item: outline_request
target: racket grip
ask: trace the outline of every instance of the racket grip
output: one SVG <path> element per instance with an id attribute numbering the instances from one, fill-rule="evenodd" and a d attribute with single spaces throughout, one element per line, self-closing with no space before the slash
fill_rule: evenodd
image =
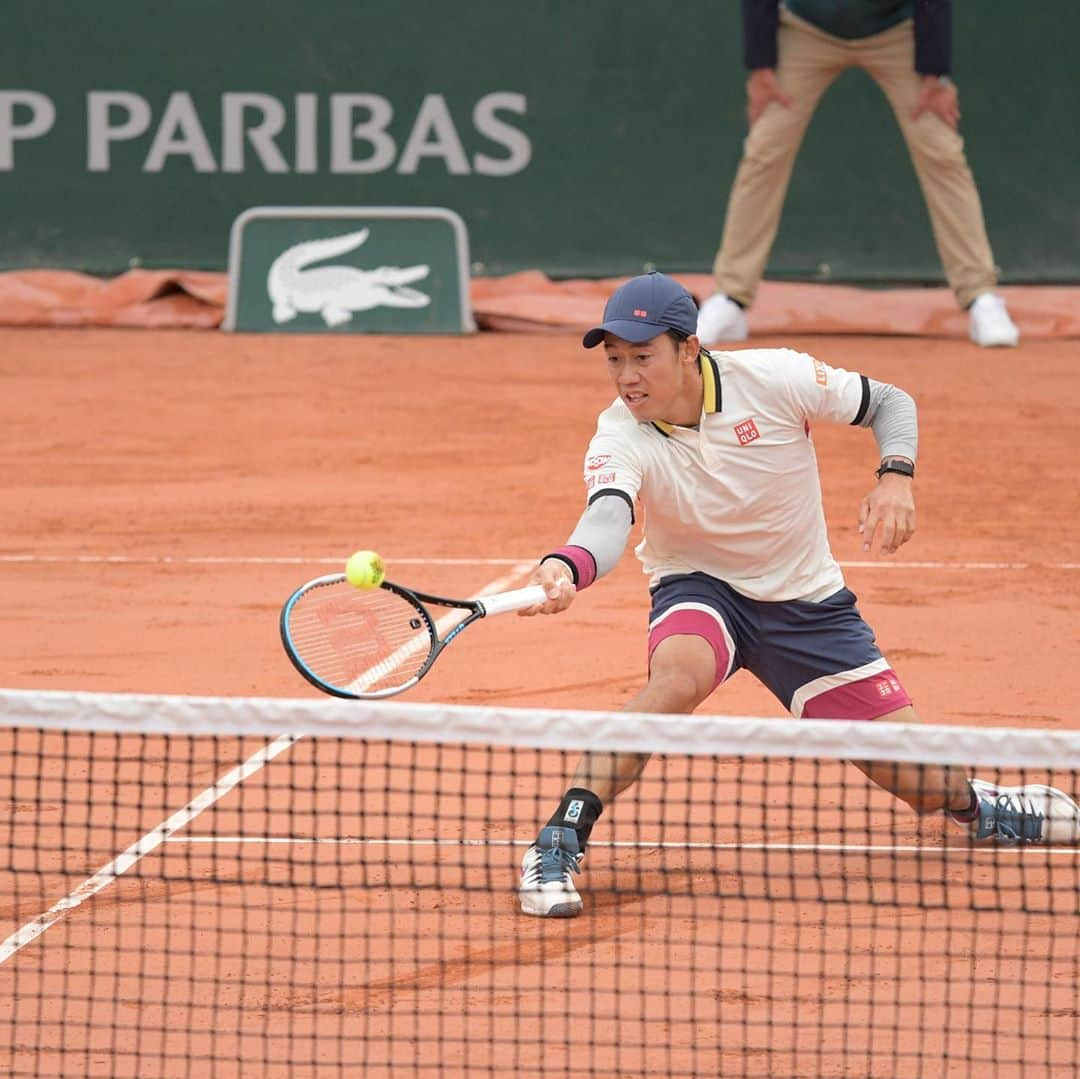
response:
<path id="1" fill-rule="evenodd" d="M 524 588 L 483 597 L 477 601 L 482 607 L 486 616 L 514 611 L 531 606 L 544 603 L 548 598 L 543 587 L 534 585 Z"/>

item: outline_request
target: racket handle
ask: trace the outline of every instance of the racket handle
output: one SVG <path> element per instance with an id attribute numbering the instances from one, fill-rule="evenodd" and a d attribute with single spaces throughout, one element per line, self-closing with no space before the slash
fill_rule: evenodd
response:
<path id="1" fill-rule="evenodd" d="M 544 603 L 548 598 L 543 586 L 530 586 L 524 588 L 483 597 L 477 601 L 482 607 L 485 615 L 492 615 L 514 611 L 527 607 Z"/>

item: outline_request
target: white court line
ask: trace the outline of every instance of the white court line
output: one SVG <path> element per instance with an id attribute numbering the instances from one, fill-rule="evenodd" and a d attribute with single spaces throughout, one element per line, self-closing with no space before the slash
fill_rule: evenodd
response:
<path id="1" fill-rule="evenodd" d="M 0 944 L 0 965 L 89 898 L 102 890 L 166 840 L 172 832 L 183 827 L 245 779 L 298 740 L 296 736 L 282 735 L 261 749 L 243 764 L 227 773 L 185 806 L 138 840 L 43 913 L 24 925 Z"/>
<path id="2" fill-rule="evenodd" d="M 269 557 L 209 556 L 187 556 L 151 555 L 143 556 L 75 554 L 69 555 L 28 554 L 0 554 L 0 563 L 84 564 L 153 565 L 165 564 L 184 565 L 323 565 L 344 567 L 344 557 L 312 557 L 290 556 Z M 525 562 L 532 568 L 536 559 L 510 558 L 430 558 L 407 557 L 384 559 L 390 565 L 476 566 L 519 566 Z"/>
<path id="3" fill-rule="evenodd" d="M 0 555 L 0 564 L 104 564 L 127 565 L 323 565 L 344 567 L 343 557 L 261 556 L 144 556 L 76 554 L 64 555 L 13 553 Z M 1080 571 L 1080 562 L 966 562 L 928 561 L 866 561 L 842 561 L 838 564 L 845 569 L 975 571 L 1019 571 L 1035 569 Z M 535 559 L 508 558 L 385 557 L 385 562 L 392 567 L 397 565 L 462 566 L 506 566 L 535 565 Z"/>
<path id="4" fill-rule="evenodd" d="M 184 827 L 229 792 L 304 736 L 282 735 L 260 749 L 241 765 L 233 768 L 186 805 L 146 834 L 76 887 L 73 891 L 9 936 L 0 946 L 0 965 L 89 898 L 101 891 L 169 838 L 172 833 Z M 480 596 L 501 592 L 532 568 L 534 563 L 530 561 L 517 564 L 515 570 L 496 579 L 474 594 Z M 460 612 L 454 612 L 435 622 L 440 633 L 460 621 Z"/>
<path id="5" fill-rule="evenodd" d="M 591 848 L 734 851 L 851 853 L 862 854 L 925 854 L 941 851 L 966 854 L 1009 853 L 1019 850 L 1029 850 L 1034 853 L 1080 856 L 1080 846 L 1065 847 L 1019 846 L 948 846 L 832 844 L 822 843 L 723 843 L 650 841 L 589 841 Z M 334 838 L 255 836 L 181 836 L 168 839 L 169 843 L 206 844 L 228 843 L 277 845 L 292 844 L 392 847 L 528 847 L 531 841 L 503 839 L 368 839 L 352 837 Z"/>
<path id="6" fill-rule="evenodd" d="M 892 570 L 913 569 L 990 571 L 1039 569 L 1072 570 L 1080 569 L 1080 563 L 1063 562 L 961 562 L 920 561 L 842 561 L 838 564 L 843 568 Z"/>

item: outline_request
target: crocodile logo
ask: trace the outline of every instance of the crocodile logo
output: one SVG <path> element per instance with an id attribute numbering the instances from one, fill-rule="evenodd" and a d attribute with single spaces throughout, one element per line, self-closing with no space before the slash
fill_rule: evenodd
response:
<path id="1" fill-rule="evenodd" d="M 297 244 L 285 250 L 271 265 L 267 279 L 267 291 L 273 306 L 273 320 L 279 324 L 290 321 L 300 313 L 319 313 L 328 326 L 338 326 L 350 321 L 354 313 L 383 307 L 419 309 L 432 303 L 429 295 L 408 286 L 428 276 L 431 267 L 421 264 L 408 267 L 380 267 L 366 271 L 347 265 L 312 266 L 312 264 L 341 256 L 360 247 L 368 240 L 370 230 L 366 228 L 349 234 Z"/>

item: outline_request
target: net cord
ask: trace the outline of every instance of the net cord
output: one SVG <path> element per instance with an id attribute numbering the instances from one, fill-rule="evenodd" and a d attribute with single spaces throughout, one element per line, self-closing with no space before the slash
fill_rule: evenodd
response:
<path id="1" fill-rule="evenodd" d="M 857 760 L 1066 769 L 1080 769 L 1080 731 L 961 727 L 944 725 L 706 715 L 675 715 L 393 702 L 127 694 L 0 689 L 0 726 L 63 730 L 97 730 L 117 733 L 279 737 L 285 735 L 587 751 L 610 751 L 695 756 L 742 756 Z"/>

